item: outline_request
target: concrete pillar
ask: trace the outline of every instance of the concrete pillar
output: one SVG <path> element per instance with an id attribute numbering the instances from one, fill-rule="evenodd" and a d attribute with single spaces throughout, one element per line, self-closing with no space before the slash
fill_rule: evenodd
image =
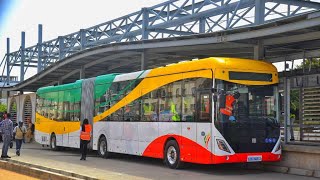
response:
<path id="1" fill-rule="evenodd" d="M 7 75 L 7 79 L 6 81 L 7 85 L 9 85 L 10 79 L 10 40 L 11 39 L 7 38 L 7 49 L 6 64 Z"/>
<path id="2" fill-rule="evenodd" d="M 8 110 L 10 105 L 9 104 L 9 99 L 10 91 L 6 91 L 6 94 L 7 98 L 6 96 L 7 104 L 7 108 Z"/>
<path id="3" fill-rule="evenodd" d="M 259 60 L 263 60 L 265 56 L 264 51 L 264 47 L 262 39 L 261 41 L 260 39 L 254 47 L 254 59 Z"/>
<path id="4" fill-rule="evenodd" d="M 147 64 L 147 53 L 145 49 L 141 54 L 141 70 L 145 70 L 147 67 L 146 68 Z"/>
<path id="5" fill-rule="evenodd" d="M 305 62 L 306 58 L 305 55 L 305 51 L 303 51 L 303 64 L 302 62 L 303 70 L 303 75 L 305 72 Z"/>
<path id="6" fill-rule="evenodd" d="M 303 113 L 302 115 L 303 111 L 302 109 L 303 107 L 303 103 L 302 105 L 303 101 L 303 96 L 302 98 L 303 94 L 303 87 L 300 86 L 299 91 L 299 127 L 300 137 L 300 141 L 302 140 L 303 136 L 302 128 L 303 122 Z"/>
<path id="7" fill-rule="evenodd" d="M 284 137 L 285 143 L 289 143 L 288 142 L 291 136 L 290 131 L 290 127 L 287 126 L 291 124 L 290 121 L 290 79 L 286 77 L 284 77 L 284 133 L 285 139 Z"/>
<path id="8" fill-rule="evenodd" d="M 80 75 L 79 79 L 85 79 L 85 69 L 83 65 L 80 70 Z"/>
<path id="9" fill-rule="evenodd" d="M 24 70 L 25 54 L 25 32 L 22 32 L 21 35 L 21 57 L 20 72 L 20 82 L 24 81 Z"/>
<path id="10" fill-rule="evenodd" d="M 37 71 L 39 74 L 40 70 L 41 72 L 43 68 L 42 65 L 43 67 L 42 62 L 42 24 L 39 24 L 38 27 L 38 45 L 37 43 L 38 49 L 38 64 Z"/>

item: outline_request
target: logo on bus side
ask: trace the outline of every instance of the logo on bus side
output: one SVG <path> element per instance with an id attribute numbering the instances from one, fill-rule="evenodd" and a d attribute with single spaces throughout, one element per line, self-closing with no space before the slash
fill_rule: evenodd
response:
<path id="1" fill-rule="evenodd" d="M 206 148 L 208 149 L 209 142 L 211 138 L 211 134 L 209 132 L 208 134 L 204 136 L 204 140 Z"/>

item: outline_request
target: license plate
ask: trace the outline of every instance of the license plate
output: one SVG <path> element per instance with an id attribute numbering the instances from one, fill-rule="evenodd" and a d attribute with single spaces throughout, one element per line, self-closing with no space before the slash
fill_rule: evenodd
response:
<path id="1" fill-rule="evenodd" d="M 247 158 L 247 162 L 258 162 L 262 161 L 262 156 L 248 156 Z"/>

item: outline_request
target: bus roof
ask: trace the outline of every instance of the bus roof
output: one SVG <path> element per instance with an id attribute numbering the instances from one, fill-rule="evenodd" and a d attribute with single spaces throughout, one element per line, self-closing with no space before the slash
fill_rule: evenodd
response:
<path id="1" fill-rule="evenodd" d="M 72 83 L 65 84 L 56 86 L 49 86 L 40 88 L 37 90 L 37 94 L 41 94 L 49 92 L 59 91 L 64 90 L 80 88 L 82 84 L 82 81 L 84 80 L 77 80 L 76 82 Z"/>
<path id="2" fill-rule="evenodd" d="M 179 63 L 170 64 L 164 67 L 160 67 L 162 72 L 165 71 L 170 71 L 170 69 L 175 69 L 175 72 L 178 73 L 181 71 L 185 72 L 203 69 L 237 69 L 241 70 L 258 71 L 264 71 L 277 72 L 277 69 L 271 63 L 263 61 L 238 58 L 234 58 L 214 57 L 210 57 L 208 58 L 196 60 L 186 61 L 177 62 Z"/>
<path id="3" fill-rule="evenodd" d="M 109 74 L 98 76 L 96 77 L 95 82 L 97 84 L 99 84 L 112 83 L 114 79 L 117 75 L 120 75 L 120 73 L 112 73 L 114 74 Z"/>
<path id="4" fill-rule="evenodd" d="M 114 81 L 128 80 L 138 78 L 136 77 L 143 78 L 147 75 L 149 77 L 163 75 L 167 74 L 180 73 L 191 71 L 201 70 L 206 69 L 219 69 L 222 71 L 230 69 L 235 70 L 243 71 L 260 72 L 258 71 L 273 73 L 277 73 L 277 68 L 268 62 L 258 60 L 254 60 L 238 58 L 212 57 L 203 59 L 196 59 L 188 61 L 183 61 L 176 63 L 169 64 L 165 66 L 155 68 L 150 70 L 127 73 L 121 74 L 117 73 L 102 75 L 96 77 L 95 83 L 98 84 L 110 83 Z M 78 88 L 82 85 L 82 80 L 79 80 L 73 83 L 56 86 L 45 87 L 38 89 L 37 94 L 68 89 Z M 219 74 L 216 74 L 216 77 L 219 77 Z M 150 74 L 147 73 L 151 72 Z"/>

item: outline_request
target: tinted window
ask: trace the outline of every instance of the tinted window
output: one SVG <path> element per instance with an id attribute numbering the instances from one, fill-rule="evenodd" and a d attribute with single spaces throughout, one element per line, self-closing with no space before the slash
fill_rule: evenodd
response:
<path id="1" fill-rule="evenodd" d="M 229 74 L 229 79 L 232 80 L 243 80 L 260 81 L 265 81 L 272 82 L 272 74 L 263 73 L 259 73 L 243 72 L 234 72 L 230 71 Z"/>

